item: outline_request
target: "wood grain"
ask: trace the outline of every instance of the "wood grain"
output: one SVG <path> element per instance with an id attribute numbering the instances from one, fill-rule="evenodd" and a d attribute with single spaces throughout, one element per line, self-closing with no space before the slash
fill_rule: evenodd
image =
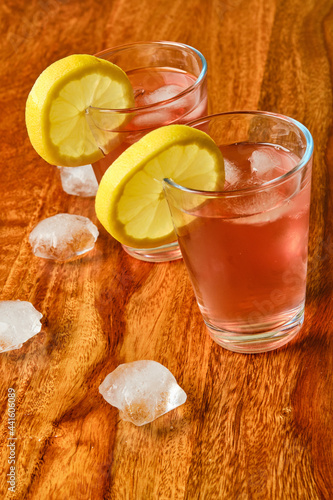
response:
<path id="1" fill-rule="evenodd" d="M 333 2 L 329 0 L 215 0 L 199 1 L 105 0 L 82 2 L 75 0 L 4 0 L 0 6 L 1 48 L 1 174 L 0 191 L 1 223 L 0 298 L 28 300 L 43 313 L 43 330 L 20 349 L 1 354 L 0 422 L 1 455 L 0 498 L 30 499 L 185 500 L 241 499 L 326 500 L 333 498 L 333 340 L 333 274 L 333 145 L 332 132 Z M 39 73 L 52 62 L 71 53 L 93 53 L 131 40 L 178 40 L 196 47 L 207 57 L 209 72 L 209 104 L 211 112 L 239 109 L 260 109 L 287 114 L 303 122 L 312 132 L 316 145 L 313 178 L 308 294 L 305 324 L 299 336 L 286 347 L 266 354 L 246 355 L 231 353 L 214 344 L 205 331 L 183 263 L 150 264 L 132 260 L 102 228 L 95 249 L 83 259 L 61 265 L 33 257 L 27 238 L 37 221 L 61 211 L 88 216 L 96 223 L 93 200 L 74 197 L 63 193 L 57 170 L 43 162 L 32 149 L 25 130 L 24 109 L 28 92 Z M 100 383 L 118 364 L 139 359 L 155 359 L 169 368 L 189 397 L 186 404 L 140 429 L 119 419 L 118 410 L 107 404 L 97 391 Z M 8 492 L 7 475 L 9 471 L 7 392 L 10 387 L 16 390 L 16 493 Z"/>

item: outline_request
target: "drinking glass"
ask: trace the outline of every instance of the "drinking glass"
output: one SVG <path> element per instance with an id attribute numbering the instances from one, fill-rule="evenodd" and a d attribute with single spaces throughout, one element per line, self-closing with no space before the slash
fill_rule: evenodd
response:
<path id="1" fill-rule="evenodd" d="M 135 102 L 135 107 L 130 109 L 104 109 L 91 107 L 86 110 L 86 116 L 91 130 L 99 147 L 106 157 L 92 165 L 99 183 L 106 170 L 119 155 L 131 145 L 153 129 L 172 123 L 184 123 L 201 117 L 207 114 L 207 66 L 204 56 L 197 50 L 184 44 L 173 42 L 159 41 L 157 42 L 140 42 L 122 46 L 100 52 L 95 56 L 108 60 L 122 68 L 126 73 L 133 86 Z M 124 250 L 132 256 L 141 260 L 153 262 L 160 262 L 182 258 L 175 234 L 175 239 L 173 243 L 155 248 L 145 249 L 136 249 L 123 245 Z"/>
<path id="2" fill-rule="evenodd" d="M 307 257 L 313 139 L 305 126 L 291 118 L 266 112 L 257 111 L 228 113 L 209 116 L 188 124 L 205 131 L 215 140 L 225 159 L 225 182 L 221 172 L 220 182 L 215 191 L 198 191 L 181 186 L 169 179 L 164 180 L 164 188 L 184 261 L 190 276 L 199 307 L 211 337 L 219 344 L 229 350 L 244 353 L 254 353 L 272 350 L 289 342 L 299 331 L 303 322 L 306 286 Z"/>

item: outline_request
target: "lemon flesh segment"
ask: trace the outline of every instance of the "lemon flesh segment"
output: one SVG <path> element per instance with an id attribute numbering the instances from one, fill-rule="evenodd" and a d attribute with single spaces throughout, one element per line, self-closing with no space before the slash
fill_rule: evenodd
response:
<path id="1" fill-rule="evenodd" d="M 99 220 L 109 233 L 121 243 L 134 248 L 152 248 L 176 241 L 172 220 L 163 190 L 162 180 L 167 177 L 184 187 L 209 191 L 214 190 L 224 176 L 224 164 L 221 152 L 212 139 L 202 131 L 183 125 L 169 125 L 152 131 L 131 146 L 111 165 L 102 178 L 96 197 L 96 213 Z"/>
<path id="2" fill-rule="evenodd" d="M 120 109 L 134 107 L 134 98 L 132 86 L 126 74 L 117 66 L 109 62 L 90 55 L 79 54 L 69 56 L 50 65 L 37 79 L 28 97 L 26 107 L 26 122 L 28 134 L 31 142 L 38 154 L 49 163 L 62 166 L 79 166 L 94 162 L 103 157 L 100 147 L 97 145 L 86 118 L 86 110 L 90 107 L 110 109 Z M 114 119 L 113 129 L 120 127 L 125 118 L 121 114 Z"/>

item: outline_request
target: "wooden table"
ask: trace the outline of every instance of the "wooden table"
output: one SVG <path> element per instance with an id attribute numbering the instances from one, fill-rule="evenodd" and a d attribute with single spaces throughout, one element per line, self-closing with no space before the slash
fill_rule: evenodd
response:
<path id="1" fill-rule="evenodd" d="M 0 185 L 1 241 L 0 283 L 2 300 L 18 299 L 30 301 L 43 315 L 43 330 L 20 349 L 1 354 L 1 498 L 34 499 L 144 499 L 262 499 L 305 500 L 333 498 L 333 385 L 332 224 L 333 156 L 332 125 L 333 4 L 332 0 L 191 0 L 92 0 L 84 3 L 77 0 L 4 0 L 0 6 L 1 46 L 1 181 Z M 211 112 L 241 109 L 260 109 L 288 114 L 307 125 L 315 140 L 308 290 L 305 325 L 297 338 L 284 348 L 266 354 L 246 355 L 231 353 L 213 343 L 206 332 L 182 261 L 155 265 L 134 260 L 100 227 L 100 236 L 94 250 L 81 260 L 61 265 L 32 256 L 27 235 L 40 220 L 60 212 L 84 214 L 97 223 L 92 200 L 66 195 L 62 190 L 58 171 L 38 157 L 29 143 L 24 122 L 24 106 L 29 91 L 40 72 L 53 61 L 72 53 L 93 53 L 125 42 L 156 39 L 180 41 L 196 47 L 207 57 L 209 71 L 209 104 Z M 118 410 L 106 403 L 97 390 L 100 383 L 120 363 L 152 358 L 169 368 L 189 397 L 184 405 L 146 426 L 138 427 L 119 419 Z M 8 492 L 8 388 L 16 390 L 16 492 Z"/>

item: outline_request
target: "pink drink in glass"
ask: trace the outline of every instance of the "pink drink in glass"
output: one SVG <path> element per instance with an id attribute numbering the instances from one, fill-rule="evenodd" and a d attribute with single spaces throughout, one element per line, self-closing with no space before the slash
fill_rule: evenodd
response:
<path id="1" fill-rule="evenodd" d="M 109 167 L 118 156 L 131 145 L 153 129 L 173 123 L 185 123 L 201 117 L 207 114 L 207 84 L 206 79 L 207 67 L 205 59 L 201 53 L 192 47 L 174 42 L 140 42 L 100 52 L 97 56 L 108 60 L 123 69 L 132 83 L 135 101 L 135 106 L 130 109 L 113 110 L 109 109 L 89 108 L 86 112 L 89 125 L 97 143 L 103 152 L 105 157 L 93 165 L 98 182 Z M 146 249 L 135 249 L 122 245 L 126 252 L 137 259 L 153 262 L 159 262 L 177 259 L 181 257 L 181 253 L 175 237 L 175 242 L 161 247 Z"/>
<path id="2" fill-rule="evenodd" d="M 170 179 L 165 179 L 164 187 L 183 257 L 191 279 L 199 307 L 212 338 L 222 346 L 234 351 L 247 353 L 268 351 L 284 345 L 299 331 L 303 322 L 306 286 L 308 236 L 313 142 L 310 134 L 305 127 L 294 120 L 278 115 L 262 112 L 235 112 L 207 117 L 191 125 L 204 130 L 211 135 L 219 146 L 224 158 L 225 181 L 222 174 L 215 191 L 196 191 L 176 184 Z"/>
<path id="3" fill-rule="evenodd" d="M 191 213 L 196 219 L 178 232 L 180 246 L 192 280 L 195 285 L 198 303 L 204 317 L 215 326 L 236 332 L 242 332 L 256 324 L 256 331 L 265 331 L 268 326 L 277 328 L 295 315 L 304 302 L 304 291 L 307 269 L 308 226 L 310 201 L 310 175 L 307 182 L 299 192 L 290 198 L 290 186 L 282 186 L 276 194 L 276 208 L 260 211 L 260 200 L 248 199 L 245 203 L 259 203 L 258 214 L 233 217 L 233 207 L 215 200 L 208 202 L 196 212 Z M 237 189 L 284 174 L 296 166 L 299 159 L 292 154 L 271 145 L 249 144 L 237 144 L 220 147 L 227 164 L 227 170 L 232 170 L 231 165 L 237 165 Z M 250 158 L 255 151 L 259 155 L 271 157 L 278 166 L 265 174 L 254 173 L 255 167 L 251 166 Z M 227 188 L 235 188 L 235 184 L 231 183 Z"/>

